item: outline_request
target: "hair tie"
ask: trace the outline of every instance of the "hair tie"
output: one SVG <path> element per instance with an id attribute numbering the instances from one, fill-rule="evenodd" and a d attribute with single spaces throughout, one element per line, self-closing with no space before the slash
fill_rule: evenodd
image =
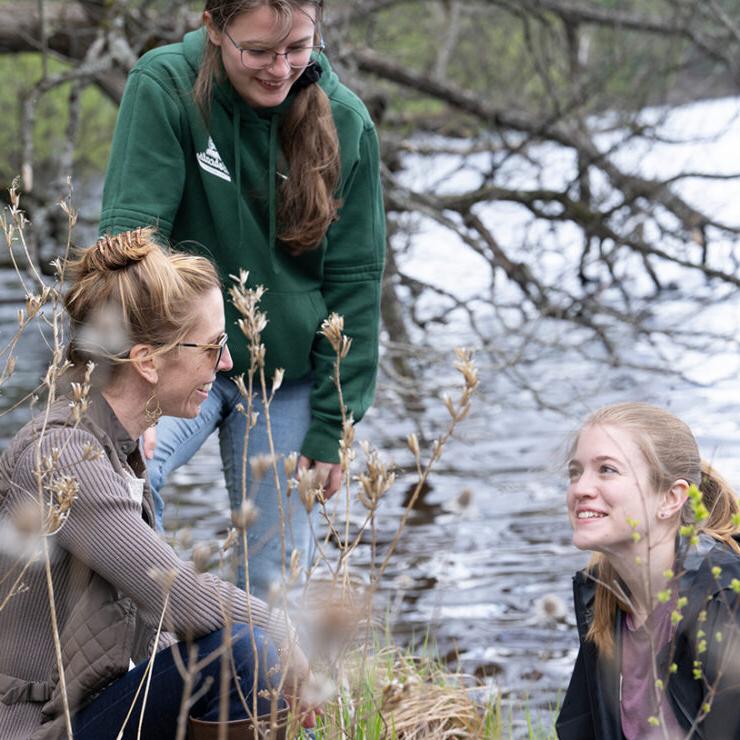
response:
<path id="1" fill-rule="evenodd" d="M 293 84 L 292 89 L 297 92 L 312 85 L 317 83 L 320 79 L 323 73 L 323 71 L 320 65 L 316 63 L 314 63 L 304 69 L 302 73 Z"/>

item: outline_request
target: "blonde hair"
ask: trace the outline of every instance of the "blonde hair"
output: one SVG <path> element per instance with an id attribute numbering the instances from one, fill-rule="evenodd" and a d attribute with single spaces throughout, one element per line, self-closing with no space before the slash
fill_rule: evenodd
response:
<path id="1" fill-rule="evenodd" d="M 695 524 L 697 530 L 725 543 L 740 554 L 740 548 L 732 535 L 739 531 L 731 519 L 739 510 L 736 494 L 726 480 L 719 475 L 708 462 L 701 459 L 697 443 L 688 425 L 664 409 L 644 403 L 622 403 L 603 407 L 590 415 L 585 421 L 581 429 L 597 426 L 610 426 L 629 431 L 648 465 L 652 490 L 657 493 L 667 491 L 676 480 L 682 479 L 697 486 L 701 492 L 704 505 L 709 512 L 708 519 L 696 524 L 688 500 L 681 511 L 681 524 Z M 607 586 L 617 583 L 617 573 L 604 555 L 595 552 L 587 569 L 596 582 L 594 617 L 586 637 L 595 643 L 600 653 L 611 656 L 614 646 L 613 634 L 617 609 L 629 612 L 629 607 Z M 571 457 L 579 440 L 577 435 L 571 447 Z"/>
<path id="2" fill-rule="evenodd" d="M 72 284 L 65 297 L 65 306 L 70 318 L 71 336 L 67 352 L 68 359 L 78 368 L 90 361 L 108 372 L 101 375 L 106 381 L 128 358 L 128 352 L 133 345 L 140 343 L 154 345 L 156 354 L 167 352 L 184 339 L 197 320 L 197 300 L 210 289 L 222 287 L 213 263 L 203 257 L 163 249 L 156 240 L 154 228 L 140 228 L 115 235 L 105 235 L 94 245 L 79 251 L 76 258 L 67 268 Z"/>
<path id="3" fill-rule="evenodd" d="M 289 253 L 296 255 L 318 247 L 330 226 L 337 218 L 339 202 L 335 197 L 340 175 L 339 142 L 329 99 L 318 84 L 310 84 L 296 92 L 294 101 L 281 121 L 279 132 L 281 148 L 288 163 L 290 176 L 280 182 L 277 209 L 279 239 Z M 204 11 L 209 13 L 215 27 L 221 31 L 237 16 L 263 6 L 272 10 L 281 29 L 289 32 L 294 12 L 311 5 L 316 9 L 316 44 L 320 39 L 318 28 L 323 8 L 323 0 L 207 0 Z M 195 101 L 206 119 L 209 115 L 214 83 L 223 79 L 224 73 L 219 49 L 208 37 L 193 91 Z"/>

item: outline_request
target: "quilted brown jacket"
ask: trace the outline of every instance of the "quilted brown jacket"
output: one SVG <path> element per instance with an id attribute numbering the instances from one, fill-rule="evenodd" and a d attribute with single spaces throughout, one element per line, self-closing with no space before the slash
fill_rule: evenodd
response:
<path id="1" fill-rule="evenodd" d="M 131 660 L 137 663 L 147 658 L 166 597 L 161 574 L 174 574 L 164 623 L 171 633 L 160 636 L 159 649 L 180 638 L 201 636 L 224 626 L 222 604 L 229 605 L 232 621 L 249 621 L 270 631 L 277 640 L 283 641 L 291 628 L 281 614 L 270 612 L 267 605 L 209 574 L 197 574 L 191 563 L 183 562 L 154 532 L 151 494 L 144 478 L 145 467 L 136 442 L 131 440 L 103 397 L 98 394 L 85 418 L 77 426 L 72 422 L 68 398 L 55 403 L 47 419 L 29 423 L 18 433 L 0 459 L 0 692 L 0 736 L 5 740 L 31 737 L 35 740 L 63 737 L 65 730 L 62 696 L 54 649 L 42 541 L 37 537 L 19 534 L 39 496 L 38 475 L 46 459 L 51 463 L 41 485 L 46 498 L 66 484 L 77 493 L 66 520 L 47 541 L 68 700 L 73 714 L 112 681 L 127 671 Z"/>

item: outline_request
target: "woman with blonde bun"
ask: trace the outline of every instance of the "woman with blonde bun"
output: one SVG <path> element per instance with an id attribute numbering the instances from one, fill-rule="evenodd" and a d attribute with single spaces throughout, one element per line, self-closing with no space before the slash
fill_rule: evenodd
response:
<path id="1" fill-rule="evenodd" d="M 737 498 L 730 485 L 701 457 L 690 427 L 669 412 L 645 403 L 625 403 L 605 407 L 588 416 L 569 452 L 568 510 L 576 547 L 594 553 L 589 566 L 574 577 L 574 599 L 581 647 L 556 725 L 561 740 L 640 740 L 664 738 L 740 738 L 740 518 Z"/>
<path id="2" fill-rule="evenodd" d="M 0 458 L 0 699 L 0 736 L 5 740 L 67 737 L 90 738 L 174 737 L 190 716 L 191 737 L 214 737 L 219 720 L 226 720 L 225 737 L 246 737 L 253 726 L 249 717 L 285 714 L 287 696 L 308 727 L 314 723 L 314 709 L 293 701 L 310 672 L 285 615 L 177 556 L 155 533 L 153 503 L 137 439 L 162 413 L 189 419 L 197 415 L 217 371 L 230 369 L 232 362 L 226 342 L 221 284 L 212 263 L 202 257 L 161 250 L 151 229 L 139 229 L 99 240 L 68 267 L 73 280 L 65 299 L 71 330 L 68 355 L 78 385 L 19 431 Z M 45 570 L 45 542 L 49 551 L 49 581 Z"/>

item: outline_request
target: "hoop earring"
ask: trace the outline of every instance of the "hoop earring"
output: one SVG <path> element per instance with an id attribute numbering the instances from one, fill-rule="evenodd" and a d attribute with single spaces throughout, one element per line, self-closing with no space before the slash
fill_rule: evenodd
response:
<path id="1" fill-rule="evenodd" d="M 147 424 L 147 427 L 152 427 L 156 425 L 163 413 L 155 389 L 145 404 L 144 412 L 145 420 Z"/>

